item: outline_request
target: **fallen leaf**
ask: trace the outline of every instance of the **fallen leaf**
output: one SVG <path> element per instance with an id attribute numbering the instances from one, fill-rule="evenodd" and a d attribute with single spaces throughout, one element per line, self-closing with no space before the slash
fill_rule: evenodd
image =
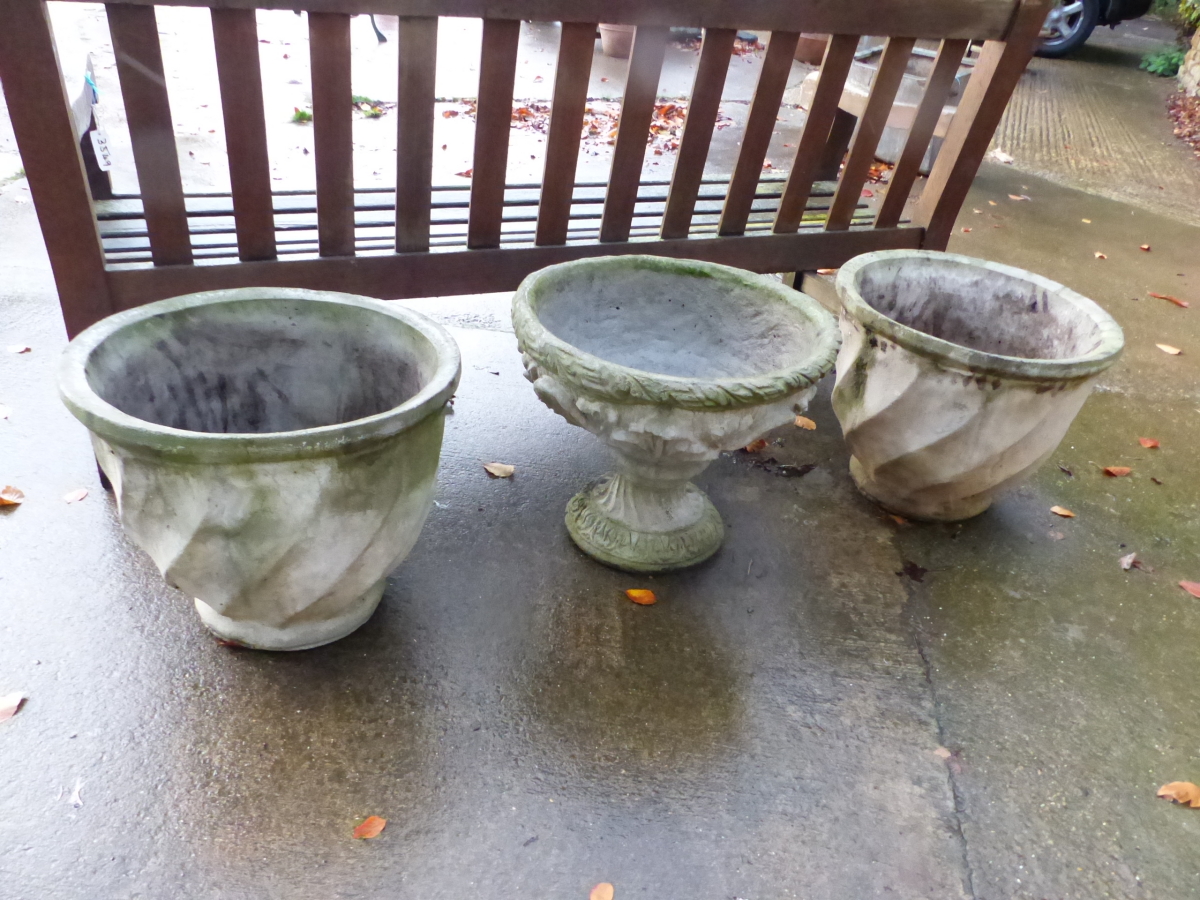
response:
<path id="1" fill-rule="evenodd" d="M 461 172 L 454 174 L 459 177 L 471 178 L 473 174 L 473 168 L 469 168 Z"/>
<path id="2" fill-rule="evenodd" d="M 378 837 L 387 824 L 387 820 L 378 816 L 372 815 L 367 818 L 353 830 L 353 837 L 357 839 L 370 839 Z"/>
<path id="3" fill-rule="evenodd" d="M 1108 259 L 1107 255 L 1100 251 L 1095 251 L 1093 256 L 1097 259 L 1104 260 Z"/>
<path id="4" fill-rule="evenodd" d="M 894 514 L 887 514 L 888 518 L 898 525 L 904 526 L 911 524 L 909 520 L 901 516 Z"/>
<path id="5" fill-rule="evenodd" d="M 1157 797 L 1167 799 L 1185 806 L 1193 808 L 1200 808 L 1200 787 L 1190 782 L 1171 782 L 1160 787 L 1156 793 Z"/>
<path id="6" fill-rule="evenodd" d="M 1180 355 L 1183 351 L 1180 349 L 1170 345 L 1162 343 L 1157 343 L 1156 346 L 1165 353 L 1172 355 Z"/>
<path id="7" fill-rule="evenodd" d="M 0 489 L 0 507 L 20 505 L 24 501 L 25 496 L 21 490 L 11 485 L 7 485 L 2 489 Z"/>
<path id="8" fill-rule="evenodd" d="M 17 354 L 22 354 L 31 352 L 31 346 L 20 344 L 14 344 L 7 347 L 7 351 Z"/>
<path id="9" fill-rule="evenodd" d="M 600 80 L 603 84 L 609 81 L 609 77 L 601 77 Z"/>
<path id="10" fill-rule="evenodd" d="M 1064 518 L 1075 518 L 1076 516 L 1072 511 L 1061 506 L 1051 506 L 1050 511 L 1054 514 Z"/>
<path id="11" fill-rule="evenodd" d="M 1031 201 L 1031 197 L 1027 195 L 1021 194 L 1022 195 L 1009 194 L 1009 199 L 1016 201 Z"/>
<path id="12" fill-rule="evenodd" d="M 996 206 L 999 204 L 995 201 L 989 199 L 988 204 L 992 206 Z"/>
<path id="13" fill-rule="evenodd" d="M 1157 485 L 1161 485 L 1160 486 L 1164 484 L 1164 482 L 1156 477 L 1151 476 L 1151 481 Z"/>
<path id="14" fill-rule="evenodd" d="M 902 571 L 897 573 L 897 575 L 906 576 L 912 580 L 919 583 L 923 582 L 924 576 L 929 570 L 910 561 L 905 561 L 903 565 Z"/>
<path id="15" fill-rule="evenodd" d="M 1092 224 L 1092 220 L 1087 218 L 1082 218 L 1081 221 L 1086 224 Z"/>
<path id="16" fill-rule="evenodd" d="M 1173 296 L 1151 291 L 1148 291 L 1148 295 L 1155 298 L 1165 300 L 1181 308 L 1189 308 L 1190 304 L 1189 302 Z"/>
<path id="17" fill-rule="evenodd" d="M 84 488 L 80 488 L 69 492 L 62 497 L 63 501 L 69 504 L 84 500 L 88 495 L 88 490 Z"/>
<path id="18" fill-rule="evenodd" d="M 1151 252 L 1151 245 L 1147 244 L 1139 245 L 1139 249 L 1145 252 Z"/>
<path id="19" fill-rule="evenodd" d="M 942 746 L 939 746 L 933 751 L 934 755 L 943 760 L 949 759 L 953 755 L 950 750 Z"/>
<path id="20" fill-rule="evenodd" d="M 488 475 L 495 478 L 509 478 L 513 476 L 515 472 L 515 466 L 507 464 L 492 462 L 494 463 L 488 463 L 483 466 Z"/>
<path id="21" fill-rule="evenodd" d="M 13 717 L 21 708 L 26 698 L 26 694 L 19 692 L 15 692 L 6 695 L 0 698 L 0 723 Z"/>
<path id="22" fill-rule="evenodd" d="M 653 591 L 645 589 L 629 589 L 624 592 L 627 598 L 636 604 L 641 605 L 653 605 L 658 601 Z"/>
<path id="23" fill-rule="evenodd" d="M 759 439 L 755 440 L 745 446 L 744 450 L 748 453 L 755 453 L 759 452 L 767 447 L 768 443 L 765 439 Z"/>
<path id="24" fill-rule="evenodd" d="M 1136 566 L 1140 568 L 1137 564 L 1138 562 L 1136 552 L 1120 557 L 1119 562 L 1122 569 L 1127 571 L 1130 570 Z"/>
<path id="25" fill-rule="evenodd" d="M 458 110 L 447 109 L 442 112 L 442 118 L 451 118 L 460 115 Z"/>
<path id="26" fill-rule="evenodd" d="M 869 189 L 864 188 L 861 192 L 861 198 L 874 198 L 874 193 Z"/>
<path id="27" fill-rule="evenodd" d="M 816 270 L 818 275 L 832 275 L 837 272 L 837 268 L 820 268 Z"/>
<path id="28" fill-rule="evenodd" d="M 1012 164 L 1015 158 L 997 147 L 988 154 L 989 158 L 1004 164 Z"/>
<path id="29" fill-rule="evenodd" d="M 972 232 L 972 228 L 968 227 L 964 227 L 960 230 L 964 233 L 970 233 Z"/>
<path id="30" fill-rule="evenodd" d="M 1194 597 L 1200 598 L 1200 582 L 1180 581 L 1178 585 Z"/>
<path id="31" fill-rule="evenodd" d="M 973 208 L 972 212 L 975 214 L 982 214 L 982 210 L 977 208 Z"/>
<path id="32" fill-rule="evenodd" d="M 1130 475 L 1132 471 L 1132 467 L 1120 466 L 1109 466 L 1103 468 L 1103 472 L 1106 476 L 1113 477 L 1122 477 Z"/>
<path id="33" fill-rule="evenodd" d="M 1060 464 L 1059 463 L 1058 468 L 1069 477 L 1073 477 L 1073 471 L 1070 469 Z"/>
<path id="34" fill-rule="evenodd" d="M 544 82 L 544 77 L 540 75 L 538 75 L 533 78 L 534 83 L 540 83 Z"/>
<path id="35" fill-rule="evenodd" d="M 589 900 L 613 900 L 614 896 L 614 885 L 604 882 L 596 885 L 591 891 L 589 895 Z"/>
<path id="36" fill-rule="evenodd" d="M 1143 448 L 1150 449 L 1157 449 L 1161 445 L 1157 439 L 1143 437 L 1138 439 L 1139 443 Z"/>
<path id="37" fill-rule="evenodd" d="M 817 426 L 815 421 L 803 416 L 796 416 L 794 420 L 794 425 L 799 428 L 806 430 L 816 430 Z"/>

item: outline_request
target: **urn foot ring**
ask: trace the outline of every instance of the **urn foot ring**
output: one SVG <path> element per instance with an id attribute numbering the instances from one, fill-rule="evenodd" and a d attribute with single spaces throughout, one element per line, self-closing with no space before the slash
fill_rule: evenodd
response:
<path id="1" fill-rule="evenodd" d="M 991 494 L 980 494 L 964 498 L 946 501 L 938 504 L 922 503 L 894 496 L 882 485 L 867 477 L 860 462 L 853 455 L 850 460 L 849 470 L 853 480 L 860 493 L 873 503 L 886 511 L 915 521 L 932 522 L 957 522 L 972 518 L 986 511 L 992 503 Z"/>
<path id="2" fill-rule="evenodd" d="M 596 495 L 602 483 L 585 489 L 573 497 L 566 507 L 566 527 L 572 539 L 581 550 L 601 563 L 620 570 L 638 573 L 657 573 L 687 568 L 705 561 L 718 550 L 723 540 L 724 526 L 717 510 L 699 488 L 688 484 L 688 491 L 697 494 L 703 507 L 700 517 L 693 523 L 672 531 L 657 532 L 639 531 L 614 516 L 597 501 Z"/>
<path id="3" fill-rule="evenodd" d="M 238 621 L 222 615 L 201 600 L 195 599 L 195 607 L 204 625 L 219 638 L 253 649 L 275 651 L 296 651 L 310 649 L 334 642 L 358 629 L 370 618 L 381 601 L 386 584 L 384 578 L 350 604 L 344 612 L 334 618 L 283 627 L 269 626 L 258 622 Z"/>

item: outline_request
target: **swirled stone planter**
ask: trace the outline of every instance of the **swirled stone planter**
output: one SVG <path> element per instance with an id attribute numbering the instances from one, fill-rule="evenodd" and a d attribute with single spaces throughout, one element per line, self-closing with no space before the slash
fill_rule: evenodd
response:
<path id="1" fill-rule="evenodd" d="M 513 299 L 513 321 L 529 379 L 541 400 L 565 419 L 594 433 L 615 453 L 617 472 L 577 494 L 567 506 L 566 526 L 576 545 L 599 561 L 627 571 L 654 572 L 687 567 L 709 558 L 720 546 L 724 531 L 720 516 L 703 492 L 690 482 L 722 452 L 742 447 L 768 430 L 788 422 L 807 405 L 820 378 L 830 370 L 839 343 L 835 320 L 816 301 L 772 279 L 724 266 L 646 256 L 620 256 L 576 261 L 548 267 L 525 278 Z"/>
<path id="2" fill-rule="evenodd" d="M 838 357 L 833 406 L 852 454 L 851 472 L 861 491 L 887 509 L 915 519 L 952 521 L 972 517 L 987 509 L 998 492 L 1024 481 L 1055 450 L 1093 387 L 1094 380 L 1116 360 L 1124 345 L 1119 325 L 1095 303 L 1061 285 L 1021 269 L 958 255 L 897 249 L 860 255 L 843 267 L 837 276 L 843 343 Z"/>
<path id="3" fill-rule="evenodd" d="M 89 429 L 99 463 L 112 483 L 125 531 L 150 555 L 168 582 L 191 595 L 203 622 L 222 638 L 260 649 L 299 650 L 336 640 L 365 623 L 381 599 L 385 577 L 413 547 L 432 503 L 447 401 L 457 385 L 461 367 L 457 347 L 444 328 L 406 309 L 349 294 L 256 288 L 202 293 L 165 300 L 109 317 L 74 338 L 65 353 L 59 375 L 60 391 L 69 410 Z"/>

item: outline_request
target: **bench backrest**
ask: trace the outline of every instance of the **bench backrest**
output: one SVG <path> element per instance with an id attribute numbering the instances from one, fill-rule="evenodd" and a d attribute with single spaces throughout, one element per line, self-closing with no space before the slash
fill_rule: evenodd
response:
<path id="1" fill-rule="evenodd" d="M 143 1 L 106 4 L 140 191 L 104 204 L 93 200 L 62 81 L 44 0 L 0 0 L 0 75 L 71 335 L 111 312 L 190 291 L 254 285 L 312 287 L 391 298 L 507 290 L 538 267 L 582 256 L 634 252 L 707 259 L 767 273 L 836 267 L 858 253 L 896 247 L 942 248 L 1010 96 L 1033 51 L 1051 0 L 252 0 L 170 0 L 163 5 L 210 6 L 231 187 L 226 196 L 185 196 L 153 4 Z M 274 190 L 268 160 L 255 9 L 307 11 L 312 77 L 316 192 Z M 353 175 L 350 16 L 364 13 L 399 15 L 395 190 L 356 193 Z M 481 17 L 483 31 L 472 178 L 458 188 L 432 184 L 436 38 L 439 16 Z M 541 183 L 505 185 L 520 21 L 562 22 Z M 637 26 L 608 180 L 575 184 L 596 28 L 599 21 Z M 642 172 L 670 26 L 702 27 L 703 39 L 682 135 L 669 181 L 646 181 Z M 771 33 L 731 177 L 713 180 L 703 177 L 737 28 Z M 875 214 L 863 218 L 859 198 L 917 39 L 941 41 L 885 198 Z M 832 34 L 786 180 L 764 177 L 764 163 L 800 32 Z M 835 183 L 817 182 L 835 135 L 843 89 L 862 34 L 887 38 L 877 71 Z M 969 42 L 983 45 L 938 156 L 907 225 L 900 220 Z M 312 213 L 309 253 L 296 252 L 277 225 L 279 212 Z M 228 223 L 225 244 L 197 237 L 223 213 Z M 446 218 L 444 210 L 463 208 L 466 220 Z"/>

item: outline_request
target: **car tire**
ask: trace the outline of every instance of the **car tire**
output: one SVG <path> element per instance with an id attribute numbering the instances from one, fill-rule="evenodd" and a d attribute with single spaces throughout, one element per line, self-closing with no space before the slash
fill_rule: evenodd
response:
<path id="1" fill-rule="evenodd" d="M 1056 35 L 1044 37 L 1036 54 L 1048 58 L 1060 58 L 1075 52 L 1087 41 L 1100 19 L 1100 0 L 1060 0 L 1056 8 L 1080 6 L 1079 10 L 1069 15 L 1063 23 L 1062 30 Z M 1048 24 L 1055 14 L 1052 10 Z"/>

